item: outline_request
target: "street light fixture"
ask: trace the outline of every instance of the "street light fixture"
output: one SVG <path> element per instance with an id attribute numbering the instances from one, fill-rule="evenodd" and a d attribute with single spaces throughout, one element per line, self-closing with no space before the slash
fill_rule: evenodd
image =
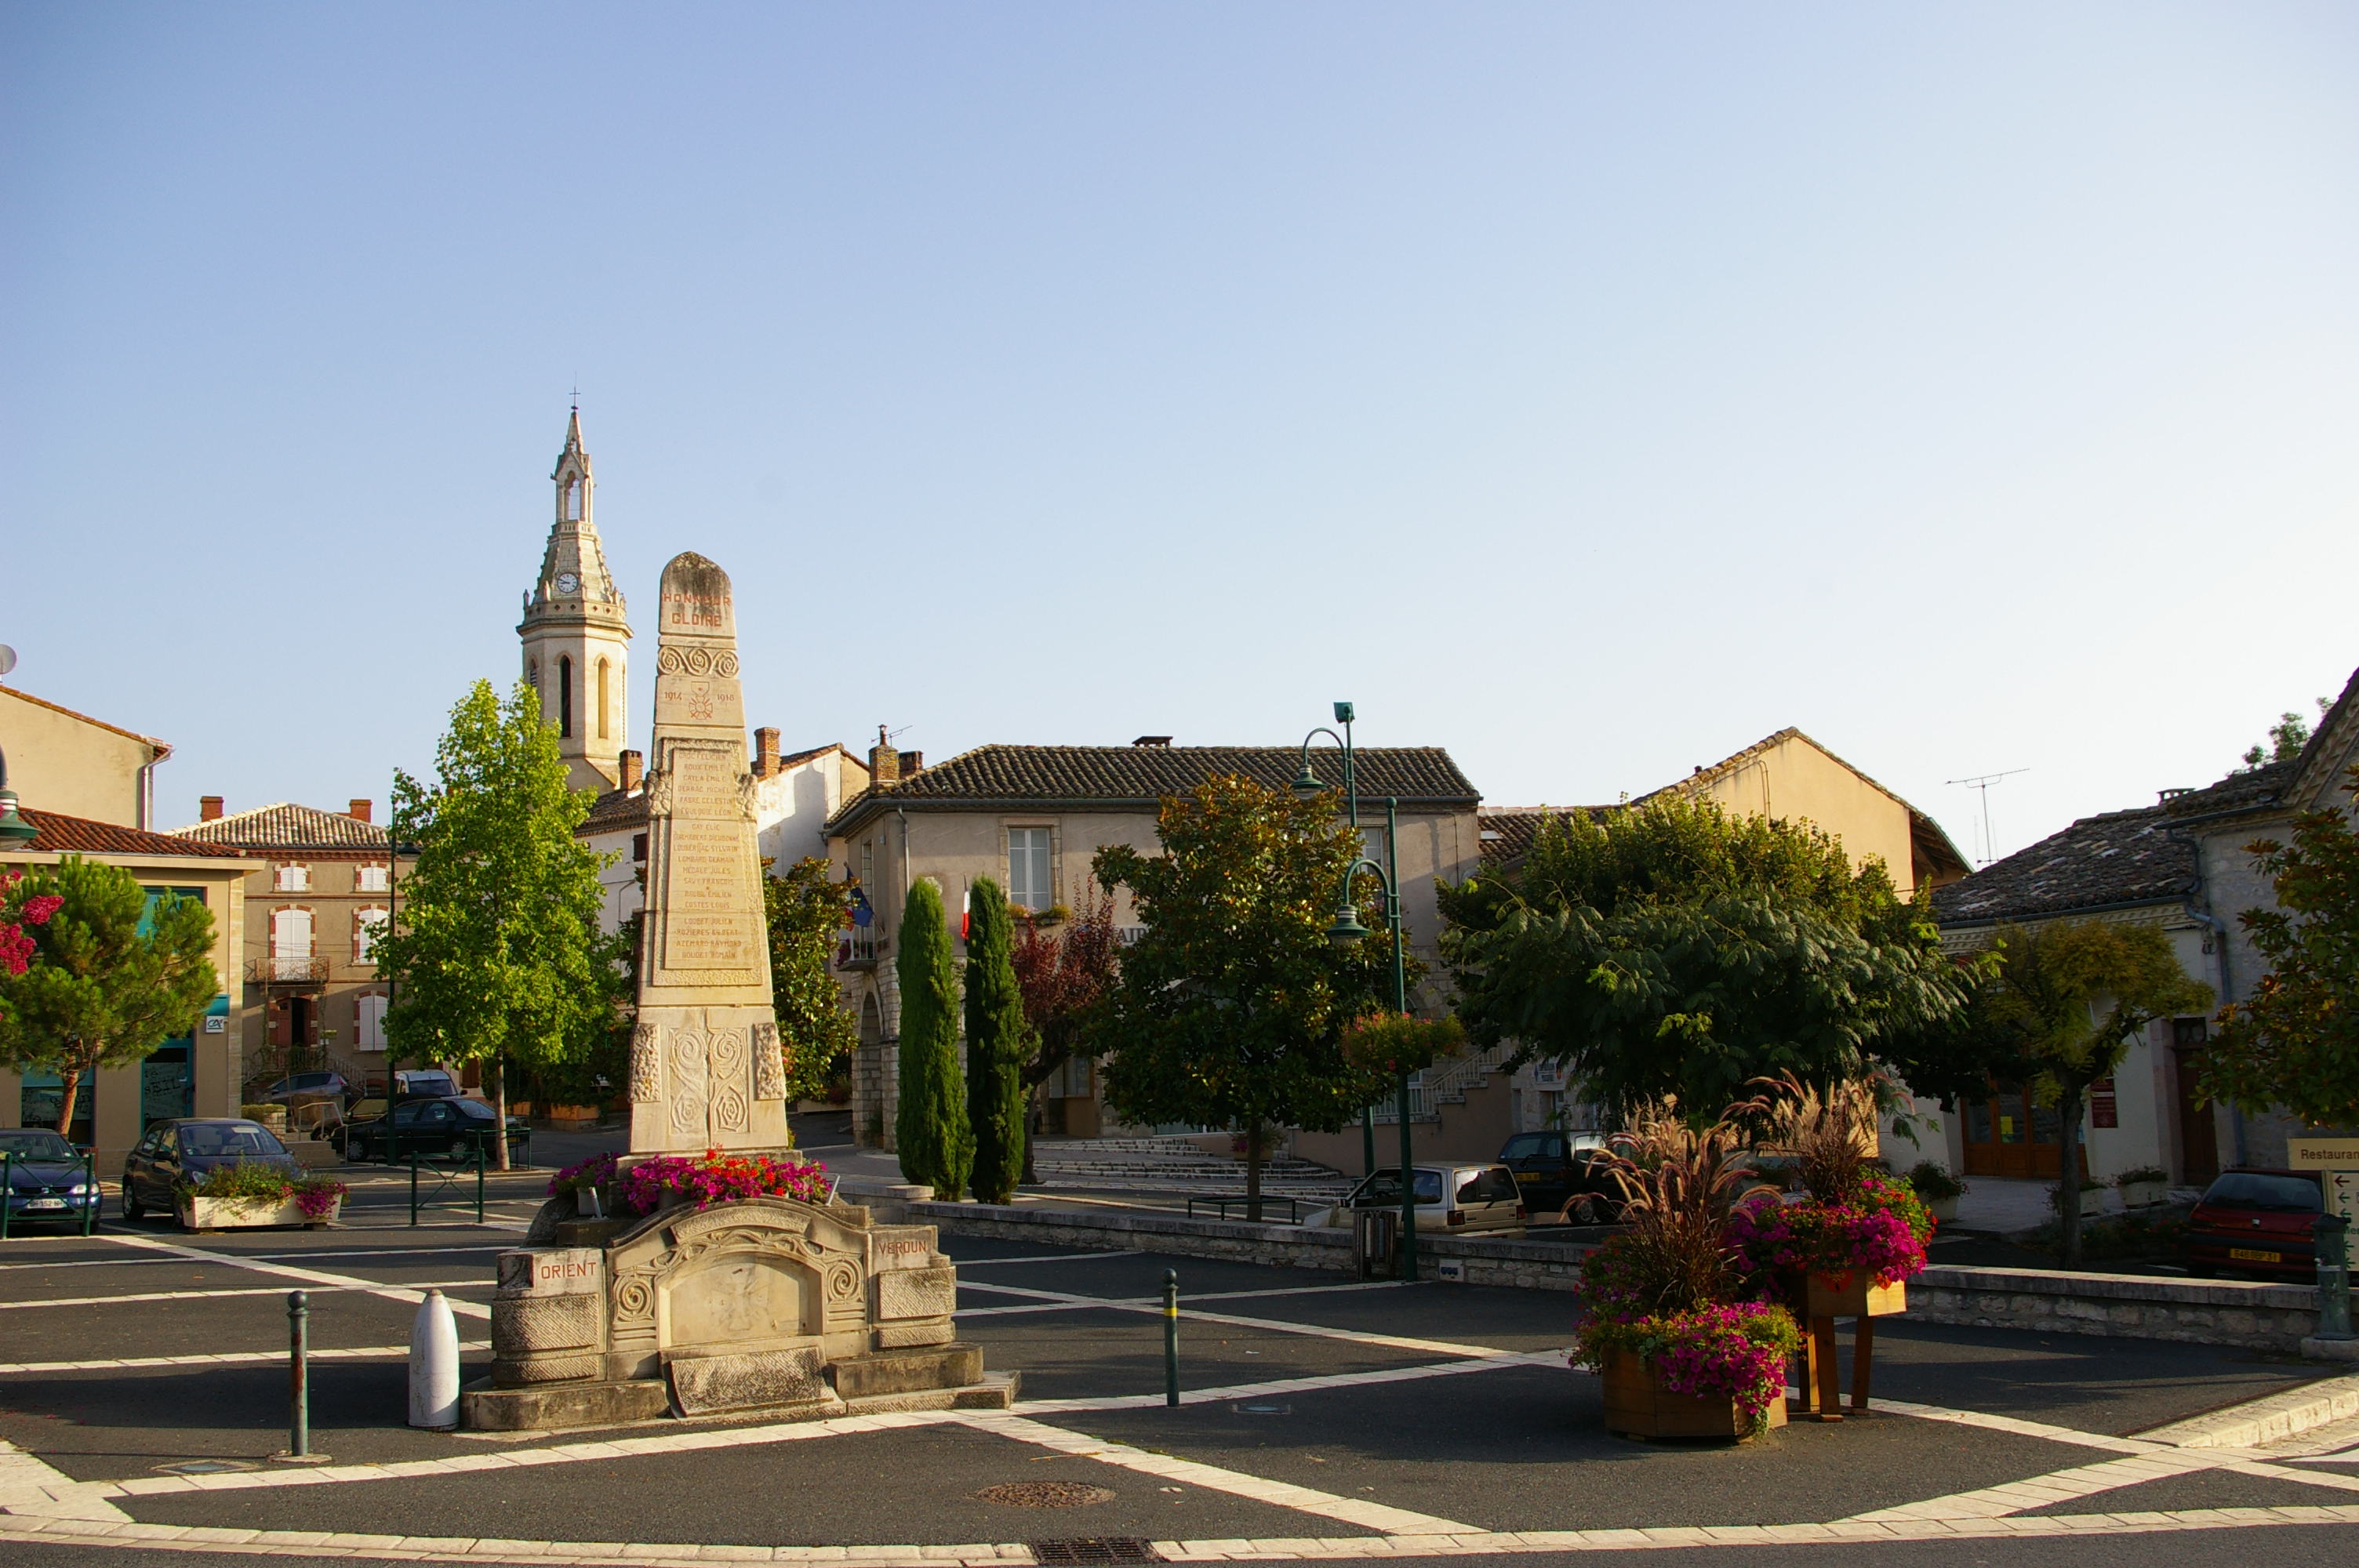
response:
<path id="1" fill-rule="evenodd" d="M 5 753 L 0 753 L 0 849 L 17 848 L 28 844 L 38 837 L 40 829 L 19 816 L 16 793 L 8 788 Z"/>
<path id="2" fill-rule="evenodd" d="M 1345 871 L 1339 892 L 1336 916 L 1326 935 L 1337 946 L 1353 946 L 1372 934 L 1358 916 L 1352 889 L 1363 868 L 1376 876 L 1384 890 L 1385 922 L 1390 935 L 1396 1012 L 1408 1013 L 1402 915 L 1397 865 L 1397 800 L 1386 797 L 1386 865 L 1380 866 L 1363 852 Z M 1310 761 L 1310 741 L 1323 734 L 1337 741 L 1343 752 L 1343 792 L 1350 824 L 1358 838 L 1359 809 L 1351 729 L 1355 716 L 1353 703 L 1339 700 L 1333 709 L 1336 721 L 1344 727 L 1341 735 L 1323 728 L 1311 731 L 1301 745 L 1301 766 L 1293 787 L 1298 796 L 1309 800 L 1323 790 Z M 1400 1146 L 1402 1279 L 1412 1281 L 1419 1278 L 1415 1230 L 1412 1133 L 1408 1071 L 1397 1074 L 1397 1102 Z M 1373 1176 L 1375 1166 L 1373 1107 L 1363 1109 L 1364 1150 L 1367 1174 Z"/>

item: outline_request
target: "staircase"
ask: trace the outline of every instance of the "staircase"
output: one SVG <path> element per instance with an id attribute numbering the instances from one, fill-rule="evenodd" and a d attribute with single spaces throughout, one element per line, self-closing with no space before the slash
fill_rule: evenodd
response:
<path id="1" fill-rule="evenodd" d="M 1033 1146 L 1033 1165 L 1041 1187 L 1071 1189 L 1242 1192 L 1246 1173 L 1244 1161 L 1206 1151 L 1181 1135 L 1043 1141 Z M 1308 1161 L 1281 1156 L 1267 1160 L 1262 1167 L 1261 1188 L 1266 1194 L 1309 1197 L 1341 1196 L 1352 1179 Z"/>
<path id="2" fill-rule="evenodd" d="M 1485 1087 L 1493 1075 L 1500 1071 L 1512 1048 L 1504 1044 L 1449 1060 L 1440 1067 L 1428 1070 L 1412 1081 L 1409 1097 L 1411 1121 L 1439 1121 L 1442 1107 L 1465 1104 L 1469 1092 Z M 1375 1120 L 1381 1125 L 1397 1125 L 1400 1118 L 1393 1097 L 1387 1096 L 1375 1106 Z"/>

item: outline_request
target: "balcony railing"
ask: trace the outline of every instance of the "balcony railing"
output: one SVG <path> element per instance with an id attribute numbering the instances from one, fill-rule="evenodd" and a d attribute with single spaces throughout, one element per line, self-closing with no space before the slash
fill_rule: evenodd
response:
<path id="1" fill-rule="evenodd" d="M 328 981 L 330 967 L 327 960 L 314 957 L 299 957 L 270 956 L 248 960 L 246 979 L 253 983 L 277 985 L 322 985 Z"/>
<path id="2" fill-rule="evenodd" d="M 856 928 L 838 934 L 837 968 L 848 970 L 869 970 L 874 968 L 889 946 L 887 938 L 871 929 Z"/>

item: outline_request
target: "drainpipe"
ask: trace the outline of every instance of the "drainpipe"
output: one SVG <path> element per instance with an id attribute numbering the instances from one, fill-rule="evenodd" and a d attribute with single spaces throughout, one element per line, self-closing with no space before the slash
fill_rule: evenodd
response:
<path id="1" fill-rule="evenodd" d="M 155 751 L 148 761 L 141 765 L 138 771 L 137 827 L 144 831 L 152 831 L 154 824 L 153 795 L 156 767 L 170 756 L 170 747 L 163 746 Z"/>

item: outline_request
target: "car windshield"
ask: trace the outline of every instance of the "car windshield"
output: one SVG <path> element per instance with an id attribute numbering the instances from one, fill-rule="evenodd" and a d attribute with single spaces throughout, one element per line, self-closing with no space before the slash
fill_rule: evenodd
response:
<path id="1" fill-rule="evenodd" d="M 1400 1185 L 1397 1171 L 1383 1171 L 1368 1178 L 1355 1195 L 1356 1201 L 1364 1205 L 1377 1206 L 1397 1206 L 1400 1200 Z M 1415 1200 L 1418 1204 L 1437 1204 L 1440 1202 L 1440 1172 L 1419 1168 L 1413 1171 Z"/>
<path id="2" fill-rule="evenodd" d="M 2204 1205 L 2288 1212 L 2317 1212 L 2322 1208 L 2322 1192 L 2318 1183 L 2306 1177 L 2233 1171 L 2219 1177 L 2204 1194 Z"/>
<path id="3" fill-rule="evenodd" d="M 255 1123 L 228 1123 L 224 1124 L 198 1124 L 180 1128 L 179 1135 L 183 1155 L 204 1158 L 226 1157 L 284 1156 L 285 1149 L 270 1131 Z"/>
<path id="4" fill-rule="evenodd" d="M 482 1102 L 463 1098 L 458 1098 L 446 1101 L 465 1119 L 479 1120 L 495 1120 L 495 1113 L 491 1108 Z"/>
<path id="5" fill-rule="evenodd" d="M 1538 1157 L 1549 1152 L 1549 1133 L 1529 1132 L 1513 1135 L 1502 1150 L 1500 1157 L 1504 1160 Z"/>
<path id="6" fill-rule="evenodd" d="M 78 1160 L 79 1156 L 66 1140 L 54 1131 L 33 1130 L 0 1130 L 0 1152 L 19 1160 Z"/>

